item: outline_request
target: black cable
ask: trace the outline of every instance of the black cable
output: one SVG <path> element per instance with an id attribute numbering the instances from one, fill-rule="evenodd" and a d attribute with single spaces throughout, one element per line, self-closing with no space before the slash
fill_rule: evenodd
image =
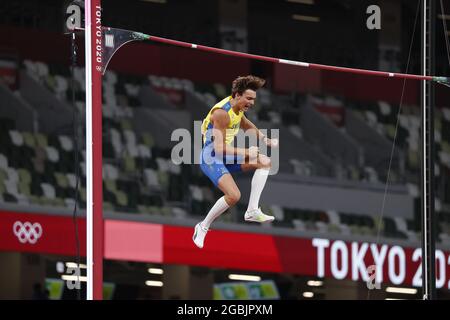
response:
<path id="1" fill-rule="evenodd" d="M 396 144 L 399 124 L 400 122 L 400 117 L 402 110 L 404 99 L 404 95 L 406 84 L 406 79 L 403 79 L 403 83 L 402 88 L 400 99 L 399 108 L 397 112 L 397 117 L 395 129 L 389 160 L 388 170 L 384 189 L 382 205 L 380 214 L 376 216 L 378 225 L 377 226 L 377 233 L 376 242 L 378 245 L 380 238 L 380 234 L 383 223 L 384 214 L 387 194 L 390 181 L 390 177 L 392 162 L 394 155 Z M 416 13 L 409 49 L 408 56 L 405 73 L 408 73 L 410 66 L 411 58 L 415 35 L 420 8 L 421 0 L 418 0 L 417 5 Z M 367 299 L 369 301 L 371 290 L 368 290 Z"/>
<path id="2" fill-rule="evenodd" d="M 80 245 L 78 233 L 77 210 L 79 187 L 79 162 L 78 155 L 79 151 L 78 136 L 78 118 L 77 109 L 75 103 L 75 78 L 74 71 L 76 66 L 77 60 L 77 48 L 75 40 L 75 30 L 73 30 L 71 37 L 71 86 L 72 94 L 73 118 L 73 130 L 75 171 L 76 178 L 75 187 L 74 204 L 73 217 L 72 215 L 75 231 L 76 252 L 77 274 L 77 284 L 81 284 L 80 279 L 80 274 L 81 270 L 80 265 Z M 81 286 L 77 293 L 77 299 L 81 301 Z"/>

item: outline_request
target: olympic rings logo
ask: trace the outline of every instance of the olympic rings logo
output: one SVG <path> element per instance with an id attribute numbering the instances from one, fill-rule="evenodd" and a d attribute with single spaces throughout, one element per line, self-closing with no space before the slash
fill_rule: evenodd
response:
<path id="1" fill-rule="evenodd" d="M 13 226 L 13 231 L 15 235 L 22 244 L 26 243 L 35 244 L 42 235 L 43 230 L 42 226 L 38 223 L 34 223 L 32 224 L 28 222 L 23 223 L 19 221 L 16 221 Z"/>

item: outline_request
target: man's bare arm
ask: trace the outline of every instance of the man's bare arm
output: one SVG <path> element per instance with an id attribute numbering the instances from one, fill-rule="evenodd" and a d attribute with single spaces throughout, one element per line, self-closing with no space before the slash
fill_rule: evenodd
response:
<path id="1" fill-rule="evenodd" d="M 265 137 L 259 129 L 249 120 L 244 115 L 241 120 L 240 127 L 245 131 L 249 131 L 254 132 L 258 139 L 264 139 Z"/>
<path id="2" fill-rule="evenodd" d="M 271 147 L 277 147 L 278 145 L 278 139 L 270 139 L 268 138 L 249 120 L 244 115 L 241 120 L 240 127 L 245 131 L 249 131 L 254 132 L 254 133 L 257 137 L 259 140 L 263 140 L 265 144 Z"/>

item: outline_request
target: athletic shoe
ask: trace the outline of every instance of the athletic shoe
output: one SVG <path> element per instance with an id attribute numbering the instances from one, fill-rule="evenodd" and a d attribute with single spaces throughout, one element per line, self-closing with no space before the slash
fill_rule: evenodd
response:
<path id="1" fill-rule="evenodd" d="M 260 208 L 249 211 L 246 211 L 245 216 L 244 214 L 245 221 L 259 222 L 261 223 L 274 221 L 275 217 L 274 216 L 270 216 L 263 213 Z"/>
<path id="2" fill-rule="evenodd" d="M 204 242 L 205 237 L 208 231 L 208 228 L 203 227 L 200 222 L 195 227 L 193 237 L 192 239 L 196 246 L 200 248 L 200 249 L 203 248 Z"/>

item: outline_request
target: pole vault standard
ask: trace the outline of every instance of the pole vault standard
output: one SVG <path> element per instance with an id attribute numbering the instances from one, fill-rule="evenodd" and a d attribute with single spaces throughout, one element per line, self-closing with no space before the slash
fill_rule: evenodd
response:
<path id="1" fill-rule="evenodd" d="M 86 205 L 87 269 L 87 287 L 86 296 L 87 300 L 101 300 L 103 287 L 103 216 L 102 207 L 103 201 L 102 178 L 102 50 L 103 39 L 101 21 L 101 11 L 100 0 L 85 0 L 85 37 L 86 103 Z"/>
<path id="2" fill-rule="evenodd" d="M 215 53 L 275 63 L 285 64 L 319 70 L 325 70 L 390 78 L 417 80 L 431 81 L 450 86 L 450 77 L 395 73 L 310 63 L 276 58 L 233 51 L 200 45 L 154 36 L 128 30 L 106 27 L 101 27 L 101 13 L 100 0 L 85 0 L 85 29 L 86 61 L 86 140 L 87 210 L 87 300 L 102 299 L 103 245 L 102 186 L 102 98 L 101 90 L 102 82 L 101 77 L 105 72 L 112 57 L 119 48 L 132 41 L 150 41 Z"/>
<path id="3" fill-rule="evenodd" d="M 434 84 L 426 81 L 422 81 L 421 88 L 421 114 L 422 120 L 421 133 L 422 157 L 421 161 L 422 221 L 422 280 L 423 300 L 436 300 L 435 251 L 436 227 L 434 204 L 435 200 L 434 157 L 434 119 L 435 97 L 435 89 Z M 423 75 L 435 72 L 435 28 L 437 12 L 436 0 L 422 0 L 422 71 Z"/>

